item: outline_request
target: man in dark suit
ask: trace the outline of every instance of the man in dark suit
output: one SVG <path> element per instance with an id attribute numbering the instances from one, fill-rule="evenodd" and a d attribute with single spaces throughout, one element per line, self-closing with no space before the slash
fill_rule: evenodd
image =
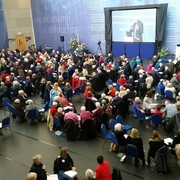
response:
<path id="1" fill-rule="evenodd" d="M 132 38 L 133 37 L 135 42 L 142 42 L 143 40 L 142 33 L 143 35 L 143 24 L 139 19 L 137 16 L 135 19 L 135 21 L 131 27 L 130 29 L 130 33 L 131 31 L 133 34 Z"/>

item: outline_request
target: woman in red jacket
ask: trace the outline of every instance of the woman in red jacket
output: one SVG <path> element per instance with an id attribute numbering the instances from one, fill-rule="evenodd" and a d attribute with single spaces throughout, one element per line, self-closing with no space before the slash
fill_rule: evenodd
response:
<path id="1" fill-rule="evenodd" d="M 118 83 L 122 86 L 125 86 L 126 84 L 126 77 L 125 79 L 124 75 L 120 75 L 122 76 L 118 79 Z"/>

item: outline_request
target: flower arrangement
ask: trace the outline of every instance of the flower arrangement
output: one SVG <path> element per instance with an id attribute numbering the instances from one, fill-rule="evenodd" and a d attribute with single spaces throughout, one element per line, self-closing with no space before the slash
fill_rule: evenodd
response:
<path id="1" fill-rule="evenodd" d="M 74 50 L 81 51 L 87 50 L 86 49 L 85 43 L 79 44 L 77 40 L 78 39 L 72 38 L 71 38 L 69 43 L 70 45 L 70 50 Z"/>
<path id="2" fill-rule="evenodd" d="M 158 56 L 161 58 L 165 58 L 168 54 L 168 49 L 164 47 L 162 47 L 158 52 Z"/>
<path id="3" fill-rule="evenodd" d="M 74 49 L 78 48 L 78 43 L 77 39 L 73 38 L 71 38 L 69 43 L 70 45 L 70 50 L 76 50 Z"/>

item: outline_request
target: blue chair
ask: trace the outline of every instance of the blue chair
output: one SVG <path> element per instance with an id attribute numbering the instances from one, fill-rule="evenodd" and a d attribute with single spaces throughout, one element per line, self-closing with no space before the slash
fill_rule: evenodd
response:
<path id="1" fill-rule="evenodd" d="M 120 68 L 119 63 L 115 63 L 117 64 L 115 65 L 117 70 L 121 69 Z"/>
<path id="2" fill-rule="evenodd" d="M 62 127 L 60 121 L 58 117 L 54 116 L 53 120 L 54 118 L 55 129 L 56 131 L 58 127 L 59 128 L 61 129 Z"/>
<path id="3" fill-rule="evenodd" d="M 170 99 L 168 100 L 173 100 L 173 95 L 172 91 L 168 90 L 166 90 L 165 93 L 165 98 Z"/>
<path id="4" fill-rule="evenodd" d="M 113 85 L 113 81 L 110 79 L 108 79 L 107 83 L 108 81 L 108 85 Z"/>
<path id="5" fill-rule="evenodd" d="M 68 89 L 66 92 L 66 98 L 69 100 L 71 100 L 69 99 L 73 97 L 73 94 L 72 89 Z"/>
<path id="6" fill-rule="evenodd" d="M 16 77 L 18 78 L 18 81 L 25 81 L 24 77 L 20 76 Z"/>
<path id="7" fill-rule="evenodd" d="M 7 110 L 8 112 L 8 106 L 7 108 L 8 104 L 7 106 L 8 102 L 10 104 L 11 103 L 9 99 L 10 98 L 4 97 L 2 100 L 2 102 L 5 108 L 4 111 L 4 113 L 5 115 Z"/>
<path id="8" fill-rule="evenodd" d="M 131 108 L 132 116 L 137 117 L 137 112 L 134 106 L 135 105 L 131 105 Z"/>
<path id="9" fill-rule="evenodd" d="M 127 131 L 132 129 L 133 128 L 129 125 L 125 124 L 123 124 L 123 120 L 122 116 L 118 115 L 117 114 L 116 121 L 116 122 L 122 124 L 123 125 L 125 130 Z"/>
<path id="10" fill-rule="evenodd" d="M 162 116 L 157 114 L 154 114 L 151 118 L 151 123 L 157 126 L 161 124 L 162 122 Z"/>
<path id="11" fill-rule="evenodd" d="M 103 136 L 105 140 L 102 147 L 103 149 L 106 142 L 107 144 L 107 140 L 111 140 L 111 133 L 108 133 L 107 129 L 106 128 L 105 124 L 102 124 L 101 127 L 101 129 Z"/>
<path id="12" fill-rule="evenodd" d="M 18 115 L 16 110 L 12 105 L 8 103 L 7 106 L 8 110 L 9 108 L 10 113 L 12 113 L 13 121 L 15 120 Z"/>
<path id="13" fill-rule="evenodd" d="M 38 121 L 37 122 L 38 113 L 37 109 L 31 109 L 27 111 L 26 118 L 32 121 L 36 120 L 37 123 Z"/>
<path id="14" fill-rule="evenodd" d="M 49 102 L 45 102 L 47 103 L 43 104 L 41 108 L 39 109 L 38 110 L 39 113 L 44 113 L 48 111 L 49 107 Z"/>
<path id="15" fill-rule="evenodd" d="M 117 123 L 115 119 L 111 119 L 110 121 L 110 125 L 111 131 L 114 131 L 115 130 L 114 127 L 116 124 Z"/>
<path id="16" fill-rule="evenodd" d="M 74 90 L 73 96 L 74 95 L 80 95 L 81 94 L 81 90 L 80 87 L 76 87 Z"/>
<path id="17" fill-rule="evenodd" d="M 62 77 L 64 78 L 62 79 L 66 79 L 65 80 L 69 78 L 69 73 L 67 72 L 63 72 Z"/>
<path id="18" fill-rule="evenodd" d="M 139 153 L 137 148 L 135 148 L 137 147 L 131 144 L 128 144 L 126 147 L 126 159 L 127 157 L 126 161 L 126 165 L 127 163 L 128 158 L 134 157 L 132 158 L 138 158 L 139 160 Z"/>
<path id="19" fill-rule="evenodd" d="M 119 91 L 120 90 L 120 86 L 122 86 L 118 83 L 116 83 L 116 90 Z"/>
<path id="20" fill-rule="evenodd" d="M 2 124 L 1 130 L 2 129 L 8 130 L 6 129 L 8 126 L 10 130 L 12 134 L 13 134 L 13 133 L 10 126 L 10 118 L 9 117 L 5 117 L 4 119 L 3 117 Z"/>
<path id="21" fill-rule="evenodd" d="M 143 113 L 141 111 L 137 111 L 137 116 L 140 121 L 145 121 L 146 123 L 146 128 L 148 128 L 148 126 L 147 121 L 151 119 L 151 116 L 147 116 Z"/>
<path id="22" fill-rule="evenodd" d="M 82 84 L 80 88 L 81 89 L 81 93 L 84 93 L 85 89 L 85 84 Z"/>
<path id="23" fill-rule="evenodd" d="M 161 89 L 161 88 L 158 84 L 157 89 L 157 91 L 158 95 L 164 97 L 165 94 L 163 90 L 165 89 Z"/>
<path id="24" fill-rule="evenodd" d="M 120 146 L 116 137 L 114 133 L 113 132 L 109 133 L 111 134 L 111 139 L 114 144 L 119 147 Z"/>

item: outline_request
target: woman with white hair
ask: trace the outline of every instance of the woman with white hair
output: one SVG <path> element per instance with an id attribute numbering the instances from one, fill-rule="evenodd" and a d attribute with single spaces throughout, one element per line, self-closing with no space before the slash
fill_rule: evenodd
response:
<path id="1" fill-rule="evenodd" d="M 86 110 L 86 108 L 87 107 L 83 106 L 82 105 L 81 110 L 80 116 L 82 124 L 87 120 L 90 119 L 92 119 L 92 113 L 90 111 Z"/>
<path id="2" fill-rule="evenodd" d="M 133 105 L 137 111 L 142 111 L 140 112 L 145 113 L 141 105 L 141 101 L 139 97 L 136 97 L 133 103 Z"/>
<path id="3" fill-rule="evenodd" d="M 42 164 L 42 156 L 39 154 L 38 154 L 34 156 L 33 159 L 33 163 L 31 167 L 29 172 L 33 172 L 37 174 L 37 180 L 47 180 L 47 174 L 45 168 L 46 170 L 46 166 Z"/>
<path id="4" fill-rule="evenodd" d="M 36 180 L 37 176 L 37 174 L 33 172 L 29 172 L 31 173 L 28 173 L 26 180 Z"/>
<path id="5" fill-rule="evenodd" d="M 173 84 L 169 83 L 168 83 L 166 88 L 165 86 L 165 92 L 168 90 L 172 92 L 173 96 L 174 99 L 176 96 L 176 89 L 171 85 Z"/>
<path id="6" fill-rule="evenodd" d="M 102 108 L 100 103 L 98 102 L 95 103 L 96 109 L 95 108 L 92 112 L 92 114 L 93 112 L 92 117 L 94 120 L 95 125 L 98 130 L 99 130 L 101 125 L 100 120 L 101 115 L 103 112 L 103 108 Z"/>
<path id="7" fill-rule="evenodd" d="M 94 172 L 90 169 L 87 169 L 85 172 L 85 176 L 86 180 L 95 180 Z"/>
<path id="8" fill-rule="evenodd" d="M 57 110 L 56 114 L 54 115 L 60 120 L 61 124 L 62 128 L 64 125 L 64 112 L 62 107 L 59 107 Z"/>
<path id="9" fill-rule="evenodd" d="M 128 133 L 127 132 L 124 128 L 123 130 L 124 126 L 119 123 L 118 123 L 114 126 L 114 130 L 113 132 L 117 139 L 120 146 L 122 147 L 121 152 L 124 152 L 125 148 L 124 147 L 126 144 L 126 137 L 125 139 L 124 134 Z M 109 151 L 117 151 L 119 147 L 115 147 L 117 146 L 113 143 L 111 143 Z"/>
<path id="10" fill-rule="evenodd" d="M 17 115 L 20 119 L 20 122 L 25 122 L 26 121 L 25 116 L 24 108 L 21 104 L 19 99 L 15 99 L 12 105 L 13 105 L 13 106 L 16 110 L 17 111 Z"/>
<path id="11" fill-rule="evenodd" d="M 18 98 L 20 101 L 21 105 L 25 108 L 26 104 L 26 102 L 28 99 L 28 98 L 26 94 L 23 90 L 19 90 L 18 92 L 19 96 L 18 94 Z"/>

